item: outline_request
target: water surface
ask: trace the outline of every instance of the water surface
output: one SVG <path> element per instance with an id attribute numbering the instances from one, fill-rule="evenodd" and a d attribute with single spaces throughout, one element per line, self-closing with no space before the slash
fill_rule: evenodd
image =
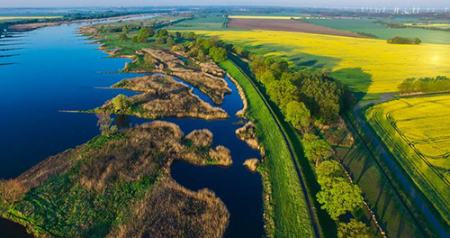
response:
<path id="1" fill-rule="evenodd" d="M 85 142 L 99 133 L 96 123 L 97 119 L 95 115 L 60 112 L 62 110 L 75 110 L 95 108 L 120 93 L 131 94 L 124 90 L 105 90 L 100 88 L 109 86 L 122 79 L 132 77 L 137 75 L 117 73 L 127 61 L 126 59 L 110 58 L 104 53 L 98 50 L 98 45 L 90 43 L 86 38 L 78 34 L 78 25 L 64 25 L 45 28 L 21 34 L 21 37 L 0 38 L 0 50 L 15 48 L 7 51 L 10 57 L 0 57 L 0 109 L 2 113 L 0 119 L 0 164 L 0 178 L 5 179 L 16 177 L 34 165 L 48 157 Z M 193 119 L 166 119 L 179 124 L 186 134 L 195 129 L 208 128 L 214 133 L 214 145 L 223 144 L 231 150 L 234 164 L 229 168 L 211 167 L 196 167 L 183 162 L 176 162 L 172 168 L 172 176 L 182 185 L 194 190 L 208 188 L 215 192 L 225 203 L 231 215 L 230 225 L 226 233 L 227 237 L 261 237 L 263 232 L 262 211 L 262 191 L 261 180 L 258 174 L 250 173 L 241 165 L 245 159 L 258 156 L 257 152 L 252 150 L 235 136 L 234 132 L 238 127 L 239 118 L 233 115 L 243 107 L 236 88 L 227 78 L 233 92 L 226 97 L 222 106 L 232 116 L 226 120 L 209 121 Z M 13 223 L 0 219 L 0 236 L 17 237 L 25 236 L 23 228 Z M 195 88 L 193 92 L 210 103 L 212 101 Z M 146 121 L 130 118 L 131 123 L 140 123 Z"/>

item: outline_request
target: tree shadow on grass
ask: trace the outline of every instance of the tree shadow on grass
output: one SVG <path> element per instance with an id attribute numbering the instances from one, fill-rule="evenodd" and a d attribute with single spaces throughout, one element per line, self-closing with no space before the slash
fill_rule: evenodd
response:
<path id="1" fill-rule="evenodd" d="M 338 80 L 352 91 L 358 103 L 367 93 L 369 88 L 373 81 L 371 75 L 365 72 L 360 68 L 345 68 L 334 71 L 329 75 Z"/>

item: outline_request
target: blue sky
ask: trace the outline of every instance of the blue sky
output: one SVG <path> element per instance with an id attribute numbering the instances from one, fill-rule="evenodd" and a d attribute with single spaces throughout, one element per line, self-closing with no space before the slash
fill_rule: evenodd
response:
<path id="1" fill-rule="evenodd" d="M 0 0 L 0 7 L 70 7 L 74 6 L 78 7 L 83 6 L 171 6 L 194 5 L 203 5 L 207 6 L 220 5 L 258 5 L 287 6 L 310 7 L 413 7 L 450 8 L 450 0 L 339 0 L 335 1 L 325 0 L 211 0 L 127 0 Z"/>

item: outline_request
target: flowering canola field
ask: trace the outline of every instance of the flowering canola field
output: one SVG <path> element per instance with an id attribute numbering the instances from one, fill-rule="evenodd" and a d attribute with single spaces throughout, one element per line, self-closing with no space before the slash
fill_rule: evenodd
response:
<path id="1" fill-rule="evenodd" d="M 311 55 L 328 57 L 336 60 L 336 64 L 328 65 L 334 70 L 349 68 L 360 68 L 366 73 L 370 74 L 372 82 L 368 89 L 368 93 L 373 93 L 396 92 L 398 84 L 405 79 L 411 77 L 438 76 L 436 75 L 450 76 L 450 45 L 429 44 L 413 45 L 408 45 L 388 44 L 385 40 L 336 36 L 305 33 L 276 31 L 251 30 L 247 31 L 197 31 L 195 33 L 216 36 L 224 40 L 249 46 L 272 49 L 276 48 L 276 55 L 284 55 L 293 58 L 306 54 Z M 358 84 L 358 79 L 355 77 L 355 84 Z"/>
<path id="2" fill-rule="evenodd" d="M 432 96 L 408 98 L 404 98 L 376 105 L 371 108 L 367 111 L 366 115 L 370 123 L 387 146 L 400 163 L 443 215 L 448 222 L 450 219 L 450 149 L 450 95 L 443 95 L 439 96 Z"/>

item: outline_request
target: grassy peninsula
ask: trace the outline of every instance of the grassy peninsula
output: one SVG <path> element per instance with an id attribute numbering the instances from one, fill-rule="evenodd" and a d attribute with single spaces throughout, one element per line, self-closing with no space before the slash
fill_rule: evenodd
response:
<path id="1" fill-rule="evenodd" d="M 38 237 L 57 236 L 84 237 L 88 235 L 98 237 L 133 237 L 151 234 L 157 237 L 176 236 L 180 234 L 192 234 L 196 237 L 221 237 L 227 225 L 229 215 L 225 206 L 211 191 L 205 190 L 194 192 L 186 190 L 170 178 L 170 164 L 177 159 L 182 159 L 198 165 L 211 164 L 229 165 L 231 161 L 229 153 L 225 147 L 211 148 L 212 136 L 210 132 L 203 130 L 193 132 L 185 137 L 179 127 L 171 123 L 157 121 L 112 134 L 101 135 L 74 149 L 69 150 L 45 160 L 15 179 L 0 182 L 1 199 L 0 204 L 0 215 L 23 225 L 33 234 Z"/>

